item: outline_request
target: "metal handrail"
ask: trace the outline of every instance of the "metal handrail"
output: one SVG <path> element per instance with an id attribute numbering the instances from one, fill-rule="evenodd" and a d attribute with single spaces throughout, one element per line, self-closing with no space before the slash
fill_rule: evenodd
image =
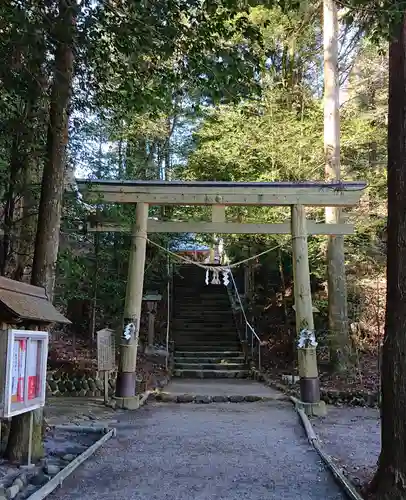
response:
<path id="1" fill-rule="evenodd" d="M 261 370 L 261 339 L 257 334 L 255 330 L 248 320 L 245 311 L 232 271 L 230 267 L 228 268 L 231 278 L 230 282 L 233 286 L 233 290 L 239 304 L 240 308 L 245 324 L 245 339 L 248 343 L 248 328 L 251 332 L 251 353 L 252 359 L 254 356 L 254 338 L 258 343 L 258 369 Z"/>

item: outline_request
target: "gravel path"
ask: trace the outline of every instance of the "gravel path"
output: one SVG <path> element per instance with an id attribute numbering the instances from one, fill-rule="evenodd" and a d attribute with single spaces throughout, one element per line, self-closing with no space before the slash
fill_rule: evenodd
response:
<path id="1" fill-rule="evenodd" d="M 277 401 L 254 403 L 201 405 L 153 403 L 134 413 L 119 414 L 116 426 L 118 431 L 117 437 L 111 440 L 64 482 L 63 487 L 51 495 L 50 500 L 240 500 L 341 500 L 345 498 L 308 443 L 290 403 Z"/>

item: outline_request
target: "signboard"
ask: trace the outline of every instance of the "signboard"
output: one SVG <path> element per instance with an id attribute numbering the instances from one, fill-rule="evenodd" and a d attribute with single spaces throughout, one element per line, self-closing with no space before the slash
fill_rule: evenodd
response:
<path id="1" fill-rule="evenodd" d="M 107 328 L 101 330 L 97 332 L 97 349 L 98 371 L 113 371 L 115 368 L 115 332 L 112 330 Z"/>
<path id="2" fill-rule="evenodd" d="M 36 409 L 45 405 L 47 360 L 48 350 L 48 333 L 43 331 L 15 330 L 12 329 L 0 332 L 0 346 L 1 354 L 5 360 L 5 365 L 0 372 L 0 384 L 1 394 L 0 417 L 7 418 Z"/>

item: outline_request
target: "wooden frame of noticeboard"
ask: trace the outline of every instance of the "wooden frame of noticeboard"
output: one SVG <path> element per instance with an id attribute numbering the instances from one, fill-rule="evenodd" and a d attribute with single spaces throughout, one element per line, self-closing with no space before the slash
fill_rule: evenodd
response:
<path id="1" fill-rule="evenodd" d="M 46 388 L 46 379 L 48 348 L 48 333 L 44 331 L 37 331 L 9 329 L 0 332 L 0 354 L 6 361 L 5 365 L 0 372 L 0 418 L 8 418 L 45 406 Z"/>

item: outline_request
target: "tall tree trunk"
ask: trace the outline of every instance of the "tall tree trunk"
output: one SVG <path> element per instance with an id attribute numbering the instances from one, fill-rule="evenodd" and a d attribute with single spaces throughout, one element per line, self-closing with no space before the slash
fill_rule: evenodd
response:
<path id="1" fill-rule="evenodd" d="M 323 6 L 324 18 L 324 99 L 324 139 L 325 161 L 325 176 L 327 181 L 340 181 L 340 138 L 339 105 L 338 54 L 338 28 L 337 7 L 334 0 L 324 0 Z M 332 363 L 336 369 L 345 369 L 347 364 L 350 346 L 348 326 L 347 293 L 345 273 L 344 240 L 343 236 L 329 236 L 327 250 L 329 325 Z M 326 223 L 339 223 L 341 218 L 340 208 L 335 207 L 326 207 L 325 212 Z"/>
<path id="2" fill-rule="evenodd" d="M 14 219 L 16 200 L 18 189 L 17 185 L 20 172 L 21 135 L 21 131 L 17 125 L 12 145 L 10 164 L 10 170 L 7 190 L 5 194 L 4 223 L 4 232 L 2 240 L 0 264 L 0 274 L 4 276 L 7 272 L 9 261 L 13 230 L 14 226 Z M 25 125 L 23 123 L 19 123 L 20 126 L 25 129 Z"/>
<path id="3" fill-rule="evenodd" d="M 378 470 L 372 484 L 372 489 L 377 500 L 406 500 L 406 420 L 405 416 L 406 398 L 406 311 L 404 299 L 406 295 L 406 14 L 396 36 L 389 46 L 389 108 L 388 139 L 388 207 L 387 244 L 387 291 L 385 335 L 382 354 L 382 389 L 381 430 L 382 442 Z"/>
<path id="4" fill-rule="evenodd" d="M 47 138 L 47 151 L 43 174 L 31 283 L 45 288 L 49 299 L 52 301 L 54 288 L 56 263 L 59 244 L 59 235 L 65 174 L 65 157 L 67 137 L 67 111 L 70 100 L 70 94 L 73 72 L 73 47 L 75 24 L 75 16 L 76 2 L 68 0 L 59 0 L 59 17 L 55 27 L 55 36 L 56 44 L 54 68 L 54 77 L 51 95 L 50 114 Z M 26 457 L 27 451 L 29 420 L 29 412 L 15 417 L 12 421 L 6 453 L 9 459 L 20 462 Z M 43 456 L 43 414 L 42 409 L 33 411 L 34 416 L 32 457 L 35 462 Z"/>
<path id="5" fill-rule="evenodd" d="M 31 171 L 32 166 L 27 156 L 24 160 L 22 166 L 23 170 L 22 207 L 22 216 L 19 222 L 20 229 L 19 232 L 18 244 L 16 252 L 16 265 L 10 277 L 15 280 L 21 281 L 27 268 L 31 264 L 33 256 L 32 251 L 35 239 L 35 233 L 36 211 L 37 207 L 34 193 L 32 187 L 33 176 Z"/>

